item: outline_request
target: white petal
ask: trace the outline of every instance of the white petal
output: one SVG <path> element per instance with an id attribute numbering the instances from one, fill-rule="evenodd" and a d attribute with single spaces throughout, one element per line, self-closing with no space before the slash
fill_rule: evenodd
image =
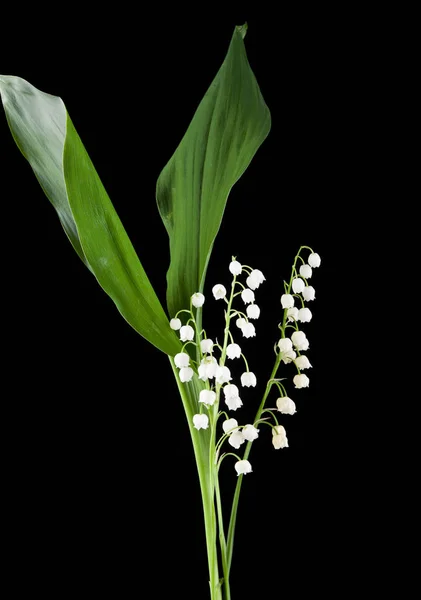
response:
<path id="1" fill-rule="evenodd" d="M 228 433 L 228 431 L 232 430 L 237 427 L 238 427 L 238 423 L 236 419 L 232 418 L 225 420 L 222 424 L 222 426 L 224 433 Z"/>

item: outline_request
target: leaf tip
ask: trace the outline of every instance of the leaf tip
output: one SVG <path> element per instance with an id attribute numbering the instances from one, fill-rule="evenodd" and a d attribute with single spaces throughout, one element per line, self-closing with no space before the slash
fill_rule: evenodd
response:
<path id="1" fill-rule="evenodd" d="M 248 24 L 246 21 L 244 24 L 240 26 L 236 26 L 237 31 L 239 32 L 242 38 L 243 39 L 244 39 L 248 29 Z"/>

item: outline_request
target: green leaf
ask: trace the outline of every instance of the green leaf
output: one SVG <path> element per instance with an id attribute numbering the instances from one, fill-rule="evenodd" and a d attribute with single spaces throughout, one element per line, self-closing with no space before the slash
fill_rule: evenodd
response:
<path id="1" fill-rule="evenodd" d="M 168 320 L 117 214 L 71 121 L 61 99 L 39 91 L 28 82 L 18 77 L 0 76 L 0 92 L 11 132 L 18 146 L 30 164 L 45 193 L 56 210 L 65 231 L 78 255 L 95 276 L 104 290 L 112 299 L 123 316 L 136 331 L 165 353 L 173 355 L 179 351 L 181 344 L 169 326 Z"/>
<path id="2" fill-rule="evenodd" d="M 170 239 L 171 262 L 167 275 L 167 302 L 170 315 L 174 316 L 177 311 L 188 307 L 191 294 L 203 290 L 206 271 L 214 241 L 220 226 L 229 192 L 234 184 L 242 175 L 259 147 L 269 133 L 271 122 L 269 110 L 265 103 L 254 75 L 248 62 L 243 40 L 247 26 L 235 28 L 226 58 L 199 106 L 180 144 L 159 177 L 156 191 L 158 207 Z"/>

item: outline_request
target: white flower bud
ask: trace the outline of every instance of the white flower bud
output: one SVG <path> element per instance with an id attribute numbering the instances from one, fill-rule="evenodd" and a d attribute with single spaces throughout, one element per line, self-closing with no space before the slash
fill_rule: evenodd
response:
<path id="1" fill-rule="evenodd" d="M 296 388 L 301 388 L 308 387 L 309 385 L 309 378 L 304 374 L 298 374 L 294 376 L 293 381 L 294 384 Z"/>
<path id="2" fill-rule="evenodd" d="M 295 294 L 296 293 L 297 294 L 302 292 L 305 286 L 304 280 L 299 277 L 295 278 L 294 278 L 292 282 L 292 288 Z"/>
<path id="3" fill-rule="evenodd" d="M 273 434 L 272 442 L 275 449 L 279 449 L 283 448 L 288 447 L 288 442 L 285 428 L 281 425 L 277 426 L 275 426 L 272 430 L 272 436 Z"/>
<path id="4" fill-rule="evenodd" d="M 249 304 L 246 309 L 247 315 L 249 319 L 258 319 L 260 315 L 260 308 L 255 304 Z"/>
<path id="5" fill-rule="evenodd" d="M 299 272 L 302 277 L 306 279 L 307 279 L 311 278 L 312 274 L 312 270 L 310 266 L 308 264 L 304 264 L 300 266 Z"/>
<path id="6" fill-rule="evenodd" d="M 226 383 L 230 380 L 232 379 L 230 371 L 228 367 L 224 366 L 217 366 L 215 374 L 215 379 L 217 383 L 222 384 Z"/>
<path id="7" fill-rule="evenodd" d="M 241 385 L 244 387 L 248 387 L 252 386 L 255 387 L 257 383 L 256 377 L 254 373 L 252 372 L 244 372 L 241 376 Z"/>
<path id="8" fill-rule="evenodd" d="M 193 294 L 191 298 L 192 302 L 192 305 L 197 308 L 199 308 L 203 306 L 205 299 L 204 295 L 202 293 L 196 292 L 198 293 Z"/>
<path id="9" fill-rule="evenodd" d="M 259 434 L 259 430 L 252 425 L 250 424 L 249 424 L 244 427 L 242 431 L 243 435 L 246 440 L 251 442 L 258 438 Z"/>
<path id="10" fill-rule="evenodd" d="M 315 299 L 315 290 L 313 286 L 306 286 L 303 291 L 302 294 L 305 301 L 311 301 Z"/>
<path id="11" fill-rule="evenodd" d="M 296 307 L 294 307 L 287 310 L 287 312 L 288 322 L 297 321 L 298 319 L 298 310 L 300 310 Z"/>
<path id="12" fill-rule="evenodd" d="M 241 317 L 236 320 L 236 326 L 241 329 L 247 322 L 244 318 Z"/>
<path id="13" fill-rule="evenodd" d="M 241 297 L 245 304 L 251 303 L 254 302 L 255 298 L 254 292 L 250 289 L 247 288 L 243 290 L 241 294 Z"/>
<path id="14" fill-rule="evenodd" d="M 174 362 L 177 368 L 188 367 L 190 358 L 188 354 L 183 352 L 176 354 L 174 358 Z"/>
<path id="15" fill-rule="evenodd" d="M 208 428 L 209 420 L 208 416 L 205 414 L 195 414 L 193 417 L 193 421 L 194 427 L 198 430 L 202 429 L 206 429 Z"/>
<path id="16" fill-rule="evenodd" d="M 170 325 L 171 329 L 175 330 L 179 330 L 180 329 L 182 324 L 180 319 L 176 318 L 174 318 L 170 320 Z"/>
<path id="17" fill-rule="evenodd" d="M 184 342 L 186 341 L 190 341 L 194 339 L 195 332 L 193 328 L 189 325 L 185 325 L 187 326 L 182 326 L 180 329 L 180 340 Z"/>
<path id="18" fill-rule="evenodd" d="M 312 367 L 307 356 L 303 355 L 302 355 L 298 357 L 297 357 L 295 361 L 296 366 L 301 370 L 304 370 Z"/>
<path id="19" fill-rule="evenodd" d="M 291 339 L 287 337 L 283 338 L 281 338 L 278 343 L 278 347 L 282 353 L 284 352 L 288 352 L 292 350 L 293 346 Z"/>
<path id="20" fill-rule="evenodd" d="M 192 378 L 194 373 L 192 368 L 190 367 L 184 367 L 179 370 L 180 381 L 183 383 L 189 382 Z"/>
<path id="21" fill-rule="evenodd" d="M 294 297 L 290 294 L 283 294 L 281 297 L 281 302 L 282 308 L 286 309 L 287 308 L 292 308 L 294 305 Z"/>
<path id="22" fill-rule="evenodd" d="M 212 406 L 214 403 L 216 399 L 216 395 L 215 391 L 209 390 L 202 390 L 199 395 L 199 403 L 203 403 L 208 406 Z"/>
<path id="23" fill-rule="evenodd" d="M 213 350 L 213 346 L 214 344 L 212 340 L 210 339 L 202 339 L 200 343 L 201 352 L 204 353 L 211 353 Z"/>
<path id="24" fill-rule="evenodd" d="M 222 426 L 224 433 L 228 433 L 229 431 L 234 429 L 234 428 L 238 427 L 238 423 L 236 419 L 232 418 L 225 420 L 222 424 Z"/>
<path id="25" fill-rule="evenodd" d="M 288 414 L 291 415 L 295 414 L 296 410 L 296 406 L 293 400 L 286 396 L 277 399 L 276 404 L 278 411 L 279 411 L 284 414 Z"/>
<path id="26" fill-rule="evenodd" d="M 237 473 L 237 475 L 244 474 L 244 475 L 252 472 L 252 467 L 249 461 L 247 460 L 241 460 L 235 463 L 235 469 Z"/>
<path id="27" fill-rule="evenodd" d="M 239 449 L 241 445 L 246 441 L 242 432 L 238 430 L 236 430 L 231 433 L 228 439 L 228 443 L 232 446 L 237 449 Z"/>
<path id="28" fill-rule="evenodd" d="M 319 267 L 321 263 L 321 259 L 318 253 L 313 253 L 309 255 L 308 262 L 311 267 L 315 268 Z"/>
<path id="29" fill-rule="evenodd" d="M 296 331 L 292 334 L 291 338 L 293 343 L 297 350 L 301 351 L 303 350 L 304 351 L 308 349 L 309 345 L 309 343 L 305 333 L 301 331 Z"/>
<path id="30" fill-rule="evenodd" d="M 312 318 L 312 314 L 309 308 L 300 308 L 298 312 L 298 320 L 301 322 L 310 322 Z"/>
<path id="31" fill-rule="evenodd" d="M 241 274 L 242 270 L 242 266 L 239 262 L 235 260 L 236 261 L 232 261 L 229 266 L 229 269 L 232 274 L 237 276 Z"/>
<path id="32" fill-rule="evenodd" d="M 240 358 L 241 356 L 241 349 L 239 345 L 234 343 L 227 345 L 226 352 L 228 359 Z"/>
<path id="33" fill-rule="evenodd" d="M 213 294 L 215 299 L 217 300 L 225 298 L 227 291 L 226 293 L 226 288 L 221 284 L 217 284 L 212 288 L 212 292 Z"/>
<path id="34" fill-rule="evenodd" d="M 247 322 L 242 328 L 241 330 L 243 335 L 243 337 L 248 338 L 256 336 L 254 324 Z"/>

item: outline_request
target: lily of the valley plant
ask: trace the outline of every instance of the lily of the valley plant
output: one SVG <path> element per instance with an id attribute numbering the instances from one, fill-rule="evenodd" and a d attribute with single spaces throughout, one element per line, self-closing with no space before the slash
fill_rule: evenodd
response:
<path id="1" fill-rule="evenodd" d="M 0 93 L 12 135 L 53 206 L 74 249 L 128 322 L 139 334 L 167 355 L 174 373 L 187 418 L 196 460 L 202 496 L 209 571 L 210 596 L 212 600 L 229 600 L 231 595 L 229 582 L 238 504 L 243 476 L 254 472 L 249 457 L 253 443 L 265 443 L 264 429 L 272 430 L 268 438 L 275 450 L 289 446 L 284 422 L 297 411 L 295 401 L 300 389 L 310 385 L 306 372 L 311 366 L 307 353 L 309 342 L 301 327 L 313 317 L 307 304 L 315 299 L 315 290 L 309 282 L 314 268 L 320 265 L 320 256 L 310 248 L 302 245 L 295 257 L 290 275 L 280 293 L 280 319 L 274 341 L 274 366 L 256 406 L 256 417 L 249 423 L 241 421 L 241 387 L 258 388 L 256 377 L 241 348 L 243 338 L 255 337 L 260 310 L 256 299 L 266 278 L 257 265 L 249 266 L 232 257 L 221 272 L 221 279 L 204 295 L 206 270 L 230 190 L 243 173 L 270 130 L 270 114 L 248 62 L 243 41 L 247 27 L 235 27 L 226 58 L 199 106 L 180 144 L 159 177 L 156 190 L 158 208 L 169 236 L 171 260 L 167 276 L 167 314 L 159 301 L 113 206 L 60 98 L 43 93 L 21 78 L 13 76 L 0 76 Z M 202 319 L 203 312 L 211 304 L 224 305 L 225 321 L 221 343 L 207 336 Z M 230 467 L 237 482 L 228 523 L 223 522 L 219 477 L 220 468 Z M 234 381 L 229 367 L 237 361 L 243 365 L 240 380 Z M 286 368 L 279 378 L 279 366 Z"/>

